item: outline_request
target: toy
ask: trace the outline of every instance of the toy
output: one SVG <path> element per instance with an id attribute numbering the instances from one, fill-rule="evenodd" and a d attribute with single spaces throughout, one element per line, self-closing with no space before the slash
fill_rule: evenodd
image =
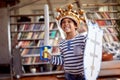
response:
<path id="1" fill-rule="evenodd" d="M 44 47 L 40 47 L 40 60 L 44 61 L 48 61 L 49 59 L 48 58 L 48 54 L 50 54 L 49 51 L 50 48 L 51 50 L 51 46 L 42 46 Z"/>

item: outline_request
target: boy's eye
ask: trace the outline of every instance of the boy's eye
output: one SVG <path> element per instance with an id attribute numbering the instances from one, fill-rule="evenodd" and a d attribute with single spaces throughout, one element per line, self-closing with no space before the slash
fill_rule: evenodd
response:
<path id="1" fill-rule="evenodd" d="M 71 23 L 71 21 L 68 21 L 68 23 Z"/>
<path id="2" fill-rule="evenodd" d="M 66 23 L 64 22 L 66 21 L 62 21 L 62 24 Z"/>

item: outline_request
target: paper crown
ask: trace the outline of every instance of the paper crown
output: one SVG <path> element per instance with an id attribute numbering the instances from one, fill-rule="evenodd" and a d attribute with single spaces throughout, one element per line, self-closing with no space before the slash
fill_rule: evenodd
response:
<path id="1" fill-rule="evenodd" d="M 77 23 L 77 27 L 79 25 L 81 20 L 84 21 L 85 21 L 83 17 L 83 11 L 82 10 L 76 11 L 77 10 L 72 10 L 73 8 L 73 6 L 74 5 L 70 4 L 66 7 L 68 7 L 68 9 L 65 9 L 57 8 L 57 12 L 61 13 L 59 14 L 60 15 L 55 18 L 59 21 L 60 24 L 62 19 L 67 17 L 72 19 Z"/>

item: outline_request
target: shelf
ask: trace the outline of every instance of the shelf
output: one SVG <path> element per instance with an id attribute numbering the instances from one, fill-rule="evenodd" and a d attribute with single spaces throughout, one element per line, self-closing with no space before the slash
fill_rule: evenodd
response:
<path id="1" fill-rule="evenodd" d="M 31 24 L 43 24 L 45 22 L 17 22 L 15 23 L 10 23 L 10 25 L 18 25 Z"/>
<path id="2" fill-rule="evenodd" d="M 47 62 L 42 61 L 44 62 L 40 61 L 42 62 L 30 63 L 22 63 L 22 65 L 38 65 L 45 64 L 49 64 L 51 63 Z"/>
<path id="3" fill-rule="evenodd" d="M 99 3 L 97 4 L 82 4 L 83 7 L 94 6 L 120 6 L 120 4 L 118 3 L 100 3 L 102 4 Z"/>
<path id="4" fill-rule="evenodd" d="M 25 47 L 21 47 L 21 49 L 40 49 L 42 46 L 37 47 L 39 46 L 27 46 Z M 53 47 L 59 47 L 57 46 L 50 46 Z"/>
<path id="5" fill-rule="evenodd" d="M 102 64 L 101 68 L 102 70 L 105 69 L 111 69 L 120 68 L 120 60 L 113 60 L 111 61 L 103 61 Z"/>
<path id="6" fill-rule="evenodd" d="M 105 18 L 103 19 L 94 19 L 97 20 L 102 20 L 100 21 L 107 20 L 119 20 L 119 18 L 107 18 L 109 19 Z"/>
<path id="7" fill-rule="evenodd" d="M 99 73 L 100 78 L 102 76 L 111 76 L 120 75 L 120 61 L 118 60 L 114 60 L 116 61 L 106 61 L 102 62 L 101 66 L 100 75 Z M 30 76 L 41 75 L 45 75 L 58 74 L 64 74 L 64 71 L 52 71 L 50 72 L 35 73 L 26 73 L 22 75 L 24 76 Z"/>
<path id="8" fill-rule="evenodd" d="M 99 76 L 113 76 L 120 75 L 120 60 L 114 60 L 112 61 L 106 61 L 102 62 L 101 66 L 101 70 Z"/>
<path id="9" fill-rule="evenodd" d="M 106 26 L 101 26 L 101 29 L 112 28 L 114 27 L 115 28 L 114 26 L 116 25 L 104 25 Z"/>
<path id="10" fill-rule="evenodd" d="M 103 34 L 112 35 L 118 35 L 118 33 L 105 33 Z"/>
<path id="11" fill-rule="evenodd" d="M 109 13 L 120 13 L 120 11 L 112 11 L 108 10 L 110 11 L 88 11 L 86 12 L 93 13 L 95 12 L 100 13 L 106 12 Z"/>
<path id="12" fill-rule="evenodd" d="M 39 22 L 39 21 L 34 22 L 34 17 L 35 19 L 38 15 L 38 19 L 40 15 L 43 15 L 41 14 L 27 14 L 23 15 L 10 15 L 10 21 L 11 19 L 10 25 L 11 31 L 10 29 L 11 35 L 11 40 L 12 42 L 10 43 L 14 43 L 15 39 L 17 42 L 15 46 L 16 46 L 15 48 L 19 49 L 20 53 L 21 57 L 20 55 L 22 67 L 23 70 L 22 75 L 27 76 L 42 75 L 55 74 L 58 72 L 56 71 L 57 72 L 52 71 L 52 65 L 49 61 L 44 61 L 40 60 L 40 49 L 43 45 L 44 43 L 44 39 L 45 33 L 44 35 L 45 29 L 44 24 L 46 23 L 43 21 Z M 59 47 L 55 45 L 57 42 L 57 41 L 56 37 L 60 37 L 59 30 L 55 21 L 53 21 L 49 22 L 49 24 L 50 28 L 49 26 L 50 37 L 49 38 L 51 42 L 51 47 Z M 23 17 L 21 16 L 25 16 L 29 18 L 31 22 L 18 22 L 15 20 L 19 17 Z M 36 67 L 40 66 L 44 66 L 42 65 L 46 65 L 45 69 L 46 68 L 50 68 L 51 70 L 47 70 L 47 69 L 44 71 L 51 71 L 49 72 L 40 72 L 38 68 Z M 34 66 L 39 72 L 35 73 L 28 73 L 26 72 L 30 72 L 30 68 Z M 24 73 L 25 72 L 27 73 Z"/>
<path id="13" fill-rule="evenodd" d="M 107 62 L 102 62 L 101 66 L 101 70 L 99 76 L 115 75 L 119 75 L 117 74 L 120 73 L 120 61 L 105 61 Z M 27 65 L 27 69 L 31 67 L 32 66 L 47 65 L 51 65 L 50 62 L 44 62 L 43 60 L 43 62 L 39 60 L 40 54 L 26 54 L 25 52 L 25 55 L 20 54 L 22 55 L 21 58 L 23 61 L 22 65 L 24 68 L 24 66 L 26 67 Z M 27 71 L 26 69 L 26 73 L 22 73 L 22 76 L 29 76 L 44 75 L 59 74 L 64 74 L 64 71 L 60 70 L 62 71 L 53 71 L 49 70 L 51 71 L 47 70 L 50 72 L 39 72 L 41 71 L 34 73 L 27 73 Z M 104 4 L 82 4 L 83 7 L 96 6 L 97 6 L 97 8 L 100 6 L 120 6 L 120 4 L 118 3 L 108 3 Z M 32 24 L 41 24 L 41 23 L 43 24 L 44 22 L 12 22 L 11 21 L 10 26 L 14 28 L 19 26 L 16 25 Z M 10 15 L 10 18 L 17 18 L 22 16 L 33 17 L 40 16 L 44 14 L 25 14 L 23 15 Z M 16 31 L 11 31 L 12 34 L 21 33 L 25 33 L 25 34 L 29 32 L 44 32 L 40 30 L 36 30 L 30 31 L 32 30 L 24 31 L 18 31 L 14 30 Z M 27 49 L 38 49 L 42 46 L 37 47 L 39 46 L 24 46 L 26 47 L 22 47 L 18 48 L 21 49 L 21 52 Z M 31 41 L 45 40 L 43 39 L 24 39 L 20 38 L 22 39 L 16 39 L 18 42 L 19 44 L 19 41 L 30 41 L 33 42 Z M 94 12 L 99 12 L 97 13 L 101 12 L 116 13 L 114 14 L 119 13 L 120 13 L 120 11 L 113 11 L 109 10 L 111 11 L 90 11 L 91 13 Z M 108 20 L 117 20 L 120 18 L 104 18 L 102 19 L 94 19 L 97 20 L 103 21 Z M 105 26 L 106 28 L 111 28 L 115 25 L 107 25 L 103 26 L 101 26 L 104 30 Z M 28 62 L 27 61 L 28 57 L 30 59 L 30 57 L 33 57 L 34 59 L 34 56 L 36 61 L 30 60 Z M 55 29 L 50 30 L 50 31 L 57 30 L 58 30 L 57 28 Z M 37 56 L 39 61 L 36 60 L 36 58 Z M 37 42 L 36 42 L 37 44 L 39 43 Z M 29 69 L 28 72 L 30 72 Z M 51 13 L 50 16 L 52 15 Z M 54 43 L 53 41 L 52 44 Z M 112 32 L 111 34 L 113 34 Z M 49 68 L 51 68 L 50 66 Z"/>
<path id="14" fill-rule="evenodd" d="M 118 60 L 114 60 L 116 61 L 106 61 L 102 62 L 101 67 L 100 73 L 99 76 L 111 76 L 120 75 L 119 71 L 120 73 L 120 61 Z M 35 73 L 26 73 L 22 75 L 25 76 L 31 76 L 34 75 L 32 76 L 39 75 L 45 75 L 58 74 L 64 74 L 64 71 L 52 71 L 50 72 Z"/>
<path id="15" fill-rule="evenodd" d="M 25 31 L 11 31 L 11 33 L 23 33 L 34 32 L 45 32 L 42 30 L 32 30 L 34 31 L 28 30 L 30 31 L 27 30 Z"/>
<path id="16" fill-rule="evenodd" d="M 34 31 L 30 30 L 25 30 L 27 31 L 11 31 L 11 33 L 22 33 L 35 32 L 44 32 L 44 30 L 32 30 Z M 57 29 L 53 29 L 49 31 L 54 31 L 55 30 L 55 31 L 59 29 Z"/>
<path id="17" fill-rule="evenodd" d="M 12 75 L 10 74 L 0 74 L 0 80 L 3 80 L 10 79 Z"/>
<path id="18" fill-rule="evenodd" d="M 24 76 L 31 76 L 42 75 L 46 75 L 59 74 L 63 74 L 65 72 L 63 71 L 49 71 L 51 72 L 47 72 L 35 73 L 26 73 L 21 75 Z"/>
<path id="19" fill-rule="evenodd" d="M 10 15 L 10 17 L 16 17 L 27 16 L 34 16 L 32 17 L 37 16 L 43 16 L 45 14 L 26 14 L 22 15 Z M 53 14 L 48 14 L 51 16 Z"/>
<path id="20" fill-rule="evenodd" d="M 101 67 L 100 73 L 99 76 L 111 76 L 120 75 L 119 71 L 120 73 L 120 61 L 116 60 L 114 61 L 106 61 L 102 62 Z M 26 73 L 22 75 L 25 76 L 31 76 L 34 75 L 32 76 L 39 75 L 44 75 L 48 74 L 46 75 L 57 74 L 64 74 L 64 71 L 51 71 L 53 72 L 49 72 L 35 73 Z"/>
<path id="21" fill-rule="evenodd" d="M 43 39 L 20 39 L 17 41 L 30 41 L 41 40 L 45 40 Z"/>
<path id="22" fill-rule="evenodd" d="M 22 55 L 22 57 L 37 57 L 41 55 L 39 54 L 25 54 L 27 55 Z"/>
<path id="23" fill-rule="evenodd" d="M 13 22 L 15 23 L 10 23 L 10 25 L 18 25 L 31 24 L 44 24 L 44 22 Z M 54 21 L 49 22 L 52 23 L 54 23 Z"/>
<path id="24" fill-rule="evenodd" d="M 120 43 L 120 42 L 117 36 L 118 36 L 119 33 L 116 31 L 120 31 L 120 29 L 117 28 L 118 26 L 116 22 L 118 20 L 120 20 L 119 16 L 120 12 L 119 7 L 120 7 L 120 3 L 111 3 L 116 1 L 112 0 L 107 0 L 106 3 L 89 4 L 83 4 L 80 6 L 84 9 L 86 9 L 86 13 L 87 17 L 89 20 L 93 20 L 97 22 L 95 23 L 98 23 L 98 25 L 102 30 L 103 28 L 104 33 L 103 34 L 103 51 L 105 51 L 109 53 L 111 52 L 111 54 L 115 54 L 113 56 L 114 60 L 115 58 L 116 60 L 108 61 L 103 61 L 101 64 L 101 69 L 99 73 L 99 76 L 102 77 L 116 76 L 120 76 L 120 60 L 117 60 L 118 58 L 120 56 L 118 52 L 120 48 L 120 45 L 118 48 L 118 46 Z M 109 45 L 106 45 L 104 48 L 104 44 L 107 44 Z"/>

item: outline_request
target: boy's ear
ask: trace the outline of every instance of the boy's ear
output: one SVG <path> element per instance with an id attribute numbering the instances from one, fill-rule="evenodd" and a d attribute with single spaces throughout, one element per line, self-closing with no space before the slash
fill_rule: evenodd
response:
<path id="1" fill-rule="evenodd" d="M 79 27 L 75 26 L 75 30 L 79 29 L 77 28 Z"/>

